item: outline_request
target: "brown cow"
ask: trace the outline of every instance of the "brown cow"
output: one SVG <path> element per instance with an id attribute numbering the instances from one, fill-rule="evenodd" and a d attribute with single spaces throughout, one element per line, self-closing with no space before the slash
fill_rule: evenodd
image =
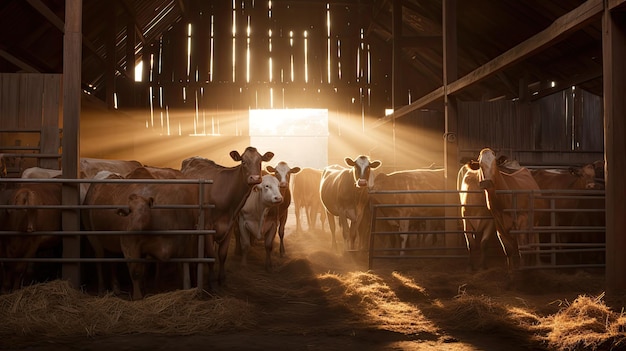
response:
<path id="1" fill-rule="evenodd" d="M 332 245 L 333 249 L 337 248 L 335 237 L 335 216 L 339 217 L 339 223 L 342 228 L 344 243 L 344 250 L 355 250 L 355 245 L 359 228 L 364 216 L 365 209 L 369 204 L 368 183 L 371 170 L 378 168 L 381 164 L 380 160 L 370 161 L 369 157 L 361 155 L 354 160 L 346 156 L 345 162 L 351 168 L 344 168 L 340 166 L 329 166 L 324 169 L 320 186 L 320 196 L 326 212 L 332 236 Z M 360 247 L 365 247 L 365 239 L 360 238 Z M 350 219 L 350 225 L 347 224 Z"/>
<path id="2" fill-rule="evenodd" d="M 238 216 L 238 235 L 236 235 L 237 246 L 240 248 L 242 257 L 242 264 L 246 265 L 247 261 L 248 251 L 251 243 L 251 239 L 264 240 L 264 244 L 266 251 L 266 256 L 265 269 L 269 272 L 272 268 L 271 255 L 279 221 L 277 213 L 271 211 L 281 205 L 284 201 L 278 179 L 272 175 L 263 175 L 261 184 L 253 185 L 252 190 Z"/>
<path id="3" fill-rule="evenodd" d="M 31 258 L 36 256 L 38 250 L 45 248 L 53 248 L 61 243 L 60 237 L 52 235 L 36 235 L 38 231 L 61 231 L 61 209 L 29 208 L 12 208 L 7 210 L 5 217 L 4 230 L 15 231 L 23 233 L 15 236 L 0 236 L 0 255 L 7 258 Z M 12 206 L 52 206 L 61 204 L 61 184 L 55 183 L 28 183 L 19 185 L 16 189 L 10 190 L 8 204 Z M 2 290 L 7 291 L 19 289 L 28 266 L 28 262 L 4 262 L 4 276 L 2 284 Z"/>
<path id="4" fill-rule="evenodd" d="M 321 229 L 324 230 L 324 223 L 326 220 L 326 214 L 319 194 L 322 175 L 322 170 L 305 167 L 298 173 L 294 175 L 292 187 L 292 193 L 294 205 L 296 221 L 296 231 L 302 232 L 302 228 L 300 212 L 303 208 L 305 215 L 309 231 L 315 230 L 318 212 L 320 216 Z"/>
<path id="5" fill-rule="evenodd" d="M 479 171 L 472 168 L 479 168 L 478 161 L 471 160 L 461 167 L 457 176 L 457 188 L 460 192 L 459 193 L 464 234 L 469 255 L 469 267 L 473 270 L 479 268 L 486 268 L 486 250 L 497 238 L 496 230 L 492 215 L 487 206 L 486 198 L 484 190 L 479 186 Z M 513 173 L 522 168 L 516 160 L 511 160 L 501 155 L 497 161 L 499 171 L 509 174 Z M 505 251 L 501 243 L 496 244 L 501 247 Z"/>
<path id="6" fill-rule="evenodd" d="M 534 217 L 531 222 L 532 209 L 546 209 L 545 200 L 534 197 L 528 193 L 519 194 L 495 193 L 499 190 L 515 191 L 520 190 L 529 190 L 540 194 L 540 189 L 529 170 L 523 167 L 511 174 L 507 174 L 500 171 L 497 165 L 497 159 L 493 150 L 486 148 L 480 151 L 478 162 L 480 172 L 479 177 L 480 185 L 485 191 L 488 207 L 493 216 L 500 240 L 504 248 L 509 269 L 518 269 L 520 259 L 518 241 L 510 234 L 511 230 L 528 231 L 532 225 L 536 225 L 541 217 L 540 212 L 534 212 Z M 538 242 L 536 234 L 532 233 L 523 233 L 519 235 L 521 243 L 532 245 Z M 506 210 L 514 208 L 514 200 L 516 204 L 516 211 L 512 212 Z"/>
<path id="7" fill-rule="evenodd" d="M 379 193 L 370 197 L 373 204 L 399 205 L 388 207 L 381 207 L 377 209 L 385 217 L 439 217 L 444 218 L 445 210 L 443 206 L 446 198 L 440 194 L 427 193 L 429 191 L 445 189 L 443 169 L 415 169 L 393 172 L 388 174 L 382 173 L 376 175 L 372 189 L 374 192 L 381 191 L 420 191 L 414 193 L 392 194 Z M 403 219 L 399 220 L 395 219 L 389 221 L 392 226 L 397 228 L 402 234 L 400 234 L 401 241 L 400 246 L 402 250 L 408 247 L 409 235 L 405 233 L 408 232 L 411 224 L 415 227 L 423 227 L 427 230 L 420 236 L 418 242 L 422 245 L 426 243 L 426 235 L 430 236 L 431 243 L 436 242 L 436 236 L 428 231 L 443 228 L 443 222 L 433 220 Z M 416 207 L 402 206 L 416 204 Z M 434 205 L 432 206 L 418 206 L 420 205 Z M 399 253 L 404 255 L 404 250 Z"/>
<path id="8" fill-rule="evenodd" d="M 573 226 L 584 223 L 589 224 L 597 214 L 585 210 L 595 207 L 596 199 L 589 200 L 581 198 L 579 194 L 575 194 L 567 191 L 577 190 L 582 191 L 603 189 L 602 184 L 596 181 L 596 170 L 593 164 L 588 164 L 581 167 L 570 167 L 566 169 L 535 169 L 531 172 L 538 185 L 551 203 L 550 207 L 555 209 L 554 217 L 555 222 L 551 224 L 551 216 L 543 216 L 542 225 L 547 226 Z M 597 242 L 598 235 L 583 233 L 572 233 L 557 237 L 557 242 L 566 243 Z M 561 257 L 570 260 L 576 256 L 566 255 Z M 552 242 L 547 237 L 541 241 Z M 599 203 L 604 204 L 600 199 Z"/>
<path id="9" fill-rule="evenodd" d="M 219 265 L 218 282 L 225 282 L 225 263 L 227 256 L 231 235 L 237 214 L 245 202 L 252 186 L 261 182 L 261 170 L 262 162 L 269 162 L 274 155 L 271 151 L 262 155 L 253 147 L 247 147 L 241 156 L 236 150 L 230 152 L 231 159 L 241 163 L 234 167 L 225 167 L 205 158 L 194 157 L 183 160 L 181 170 L 185 177 L 192 179 L 205 179 L 213 181 L 212 185 L 207 186 L 204 195 L 203 203 L 210 204 L 214 207 L 205 211 L 205 229 L 215 230 L 215 235 L 208 235 L 205 244 L 205 256 L 216 258 L 214 243 L 218 245 Z M 212 281 L 214 263 L 209 263 L 209 277 L 207 284 Z"/>
<path id="10" fill-rule="evenodd" d="M 163 261 L 176 257 L 193 257 L 194 235 L 177 235 L 151 234 L 150 230 L 195 230 L 198 211 L 184 208 L 177 209 L 153 208 L 153 204 L 162 206 L 173 205 L 190 205 L 197 204 L 197 186 L 189 184 L 128 183 L 94 183 L 85 197 L 85 205 L 110 205 L 123 207 L 120 209 L 88 209 L 83 211 L 83 221 L 87 230 L 103 230 L 140 231 L 142 235 L 93 235 L 88 238 L 93 247 L 97 257 L 104 257 L 104 250 L 115 253 L 123 252 L 125 258 L 134 259 L 150 257 Z M 133 299 L 139 299 L 143 297 L 142 287 L 146 263 L 129 262 L 128 267 L 133 286 Z M 129 173 L 125 179 L 170 179 L 172 169 L 159 170 L 154 168 L 139 167 Z M 98 175 L 110 175 L 106 179 L 123 179 L 119 175 L 104 171 Z M 100 290 L 102 290 L 103 282 L 101 268 L 98 273 Z M 182 178 L 182 172 L 173 171 L 178 174 L 175 178 Z"/>
<path id="11" fill-rule="evenodd" d="M 283 200 L 278 206 L 271 208 L 270 215 L 277 216 L 278 224 L 278 231 L 280 243 L 280 255 L 282 258 L 285 254 L 284 239 L 285 226 L 288 216 L 288 210 L 291 203 L 290 179 L 292 174 L 294 175 L 301 171 L 300 167 L 295 167 L 291 168 L 286 162 L 281 161 L 274 167 L 268 165 L 265 169 L 269 172 L 279 181 L 280 192 L 282 196 Z"/>

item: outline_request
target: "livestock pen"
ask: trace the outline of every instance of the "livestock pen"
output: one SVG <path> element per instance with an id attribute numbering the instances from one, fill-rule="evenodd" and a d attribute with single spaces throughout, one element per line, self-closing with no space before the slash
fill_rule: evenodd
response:
<path id="1" fill-rule="evenodd" d="M 528 230 L 512 230 L 511 232 L 519 242 L 519 237 L 524 234 L 535 235 L 537 240 L 527 243 L 519 243 L 520 254 L 523 258 L 520 269 L 531 269 L 600 268 L 604 267 L 604 231 L 604 207 L 597 204 L 604 204 L 604 190 L 561 190 L 527 191 L 523 190 L 511 191 L 498 190 L 498 193 L 512 194 L 514 199 L 518 196 L 525 195 L 545 199 L 550 205 L 545 209 L 530 209 Z M 412 203 L 408 200 L 393 204 L 380 202 L 371 204 L 371 219 L 368 256 L 370 269 L 374 267 L 374 262 L 378 260 L 418 259 L 422 260 L 435 259 L 456 260 L 461 259 L 468 260 L 469 256 L 465 240 L 459 202 L 439 203 Z M 441 197 L 453 195 L 457 198 L 460 193 L 482 193 L 482 191 L 461 191 L 451 190 L 419 191 L 415 190 L 385 191 L 370 191 L 372 198 L 385 194 L 401 197 L 417 193 L 435 195 Z M 493 259 L 502 263 L 503 254 L 494 232 L 488 253 Z M 449 209 L 458 214 L 441 216 L 424 215 L 422 209 L 440 208 L 442 213 Z M 390 208 L 406 208 L 410 216 L 386 216 L 383 211 Z M 579 200 L 576 207 L 565 208 L 556 206 L 556 201 L 564 199 Z M 398 230 L 400 221 L 409 221 L 409 230 Z M 545 220 L 538 225 L 533 224 L 534 216 L 544 216 Z M 515 213 L 521 210 L 513 200 L 514 206 L 504 211 Z M 414 242 L 413 246 L 402 247 L 400 237 L 406 238 L 406 242 Z M 491 217 L 467 216 L 468 219 L 491 219 Z M 573 215 L 568 222 L 563 221 L 564 215 Z M 467 234 L 477 234 L 469 230 Z"/>
<path id="2" fill-rule="evenodd" d="M 205 218 L 203 209 L 212 208 L 212 204 L 203 204 L 200 200 L 198 204 L 154 204 L 153 209 L 199 209 L 198 222 L 197 228 L 192 230 L 149 230 L 150 235 L 197 235 L 198 257 L 187 257 L 171 258 L 166 262 L 181 263 L 187 266 L 191 263 L 197 263 L 197 286 L 202 288 L 204 281 L 203 263 L 215 263 L 215 258 L 204 256 L 205 236 L 215 234 L 214 230 L 199 229 L 204 227 Z M 107 183 L 116 184 L 167 184 L 171 185 L 192 184 L 198 185 L 198 195 L 201 200 L 207 186 L 212 184 L 212 180 L 196 179 L 62 179 L 58 178 L 44 179 L 0 178 L 0 185 L 3 190 L 21 184 L 62 184 L 77 186 L 81 184 Z M 67 265 L 79 265 L 83 263 L 150 263 L 163 262 L 152 258 L 96 257 L 86 257 L 83 252 L 77 256 L 73 257 L 64 251 L 61 257 L 55 255 L 48 257 L 0 257 L 0 263 L 8 262 L 33 264 L 38 263 L 45 263 Z M 74 237 L 79 239 L 87 236 L 130 235 L 136 235 L 141 232 L 133 231 L 107 230 L 71 230 L 26 232 L 14 230 L 7 230 L 3 227 L 0 233 L 1 238 L 26 235 Z M 128 205 L 110 204 L 87 205 L 83 204 L 75 205 L 25 205 L 1 204 L 0 209 L 25 210 L 32 209 L 41 210 L 82 211 L 90 209 L 107 210 L 115 211 L 121 209 L 128 210 Z M 190 277 L 185 274 L 182 286 L 186 289 L 191 287 Z"/>

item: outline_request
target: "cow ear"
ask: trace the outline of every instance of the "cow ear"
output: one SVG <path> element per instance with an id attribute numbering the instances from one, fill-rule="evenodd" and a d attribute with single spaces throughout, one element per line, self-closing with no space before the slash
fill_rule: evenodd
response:
<path id="1" fill-rule="evenodd" d="M 274 156 L 274 154 L 275 153 L 267 151 L 262 157 L 262 160 L 266 162 L 270 161 Z"/>
<path id="2" fill-rule="evenodd" d="M 374 161 L 370 163 L 370 167 L 371 169 L 375 169 L 379 167 L 382 163 L 382 162 L 377 160 L 375 161 Z"/>
<path id="3" fill-rule="evenodd" d="M 293 167 L 295 168 L 291 168 L 290 173 L 294 174 L 300 172 L 301 170 L 301 168 L 299 167 Z"/>
<path id="4" fill-rule="evenodd" d="M 344 160 L 346 164 L 350 166 L 354 166 L 355 164 L 355 163 L 350 157 L 346 157 Z"/>
<path id="5" fill-rule="evenodd" d="M 253 186 L 252 189 L 253 192 L 258 192 L 262 190 L 262 188 L 261 184 L 257 184 Z"/>
<path id="6" fill-rule="evenodd" d="M 266 168 L 267 171 L 271 173 L 275 173 L 276 171 L 276 169 L 270 165 L 269 164 Z"/>
<path id="7" fill-rule="evenodd" d="M 234 150 L 230 152 L 230 155 L 233 160 L 238 162 L 242 160 L 241 155 L 237 152 L 239 151 Z"/>

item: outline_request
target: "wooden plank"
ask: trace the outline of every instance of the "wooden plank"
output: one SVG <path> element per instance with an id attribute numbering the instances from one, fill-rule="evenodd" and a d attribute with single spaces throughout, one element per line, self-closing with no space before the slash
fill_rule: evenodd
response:
<path id="1" fill-rule="evenodd" d="M 602 23 L 603 27 L 603 78 L 605 117 L 605 144 L 606 218 L 606 268 L 605 272 L 607 289 L 607 302 L 615 307 L 621 307 L 626 300 L 626 257 L 624 253 L 626 249 L 626 235 L 622 235 L 626 229 L 626 203 L 623 198 L 626 193 L 626 184 L 622 178 L 626 171 L 626 137 L 626 118 L 626 101 L 624 97 L 626 93 L 626 68 L 623 64 L 626 60 L 626 48 L 623 44 L 626 40 L 626 12 L 622 12 L 605 10 Z"/>
<path id="2" fill-rule="evenodd" d="M 0 102 L 0 127 L 3 129 L 14 129 L 19 127 L 18 120 L 18 112 L 19 82 L 20 84 L 19 74 L 3 74 L 2 87 L 2 94 Z"/>
<path id="3" fill-rule="evenodd" d="M 22 74 L 21 78 L 19 107 L 20 111 L 19 113 L 21 122 L 19 127 L 29 129 L 40 129 L 42 124 L 42 99 L 44 92 L 43 79 L 43 75 L 39 74 Z M 34 135 L 31 138 L 39 139 L 40 136 Z"/>
<path id="4" fill-rule="evenodd" d="M 60 106 L 62 97 L 61 92 L 61 75 L 55 74 L 46 74 L 43 78 L 44 91 L 42 104 L 43 108 L 41 112 L 43 122 L 41 127 L 40 146 L 40 153 L 45 154 L 54 154 L 59 152 L 60 143 L 59 132 L 59 120 Z M 43 158 L 39 160 L 39 166 L 51 169 L 60 169 L 59 159 L 51 158 Z"/>

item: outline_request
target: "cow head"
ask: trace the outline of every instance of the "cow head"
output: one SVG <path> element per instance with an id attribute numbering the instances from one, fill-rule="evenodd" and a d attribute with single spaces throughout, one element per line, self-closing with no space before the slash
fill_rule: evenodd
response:
<path id="1" fill-rule="evenodd" d="M 497 159 L 494 151 L 488 148 L 483 148 L 479 155 L 478 162 L 480 170 L 479 176 L 481 188 L 489 188 L 494 186 L 493 182 L 496 176 L 497 172 L 499 172 L 497 165 Z"/>
<path id="2" fill-rule="evenodd" d="M 37 221 L 38 211 L 36 208 L 29 208 L 27 209 L 7 209 L 7 213 L 10 217 L 10 220 L 14 227 L 12 229 L 31 233 L 37 230 L 36 225 Z M 14 206 L 37 206 L 42 204 L 37 193 L 26 188 L 23 188 L 16 191 L 11 200 L 10 204 Z"/>
<path id="3" fill-rule="evenodd" d="M 129 221 L 127 230 L 133 231 L 134 230 L 143 230 L 148 229 L 151 219 L 151 213 L 150 211 L 154 203 L 154 199 L 151 197 L 144 197 L 135 193 L 129 194 L 128 203 L 128 208 L 121 208 L 117 210 L 117 214 L 124 217 L 128 217 Z"/>
<path id="4" fill-rule="evenodd" d="M 596 178 L 596 172 L 594 166 L 591 164 L 587 164 L 581 167 L 573 167 L 568 170 L 573 175 L 579 178 L 582 183 L 582 186 L 586 189 L 594 189 L 597 187 Z"/>
<path id="5" fill-rule="evenodd" d="M 348 157 L 345 158 L 345 162 L 347 165 L 352 167 L 352 173 L 355 181 L 355 185 L 360 188 L 367 187 L 371 169 L 376 169 L 382 164 L 381 161 L 370 161 L 367 156 L 360 155 L 354 160 Z"/>
<path id="6" fill-rule="evenodd" d="M 280 189 L 279 184 L 279 180 L 275 176 L 271 175 L 264 175 L 260 184 L 256 184 L 252 189 L 253 192 L 259 192 L 261 197 L 262 202 L 267 205 L 277 205 L 283 202 L 283 198 Z"/>
<path id="7" fill-rule="evenodd" d="M 289 187 L 290 179 L 290 175 L 300 172 L 301 168 L 299 167 L 290 168 L 286 162 L 281 161 L 274 167 L 269 165 L 265 168 L 269 173 L 273 173 L 274 177 L 278 179 L 281 191 Z"/>
<path id="8" fill-rule="evenodd" d="M 262 156 L 255 147 L 247 147 L 241 156 L 236 150 L 231 151 L 230 155 L 233 160 L 240 163 L 246 182 L 250 185 L 259 184 L 261 181 L 261 168 L 262 162 L 268 162 L 273 158 L 274 154 L 273 152 L 267 152 Z"/>

